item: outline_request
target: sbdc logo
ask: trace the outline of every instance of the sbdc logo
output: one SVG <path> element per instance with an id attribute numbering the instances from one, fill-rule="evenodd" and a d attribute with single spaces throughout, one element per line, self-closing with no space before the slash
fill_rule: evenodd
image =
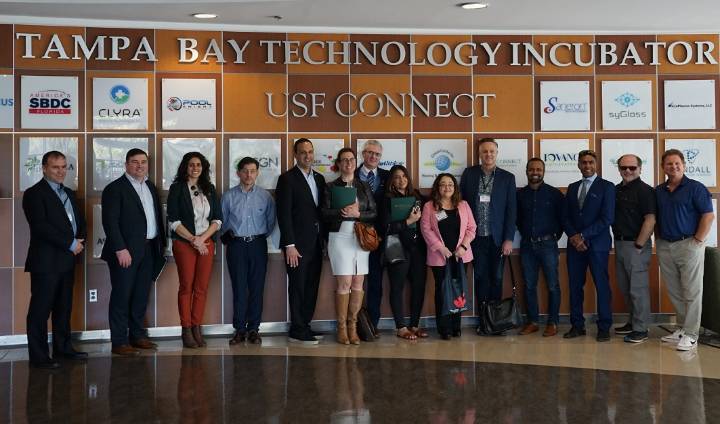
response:
<path id="1" fill-rule="evenodd" d="M 29 104 L 29 114 L 71 114 L 72 102 L 70 93 L 60 90 L 44 90 L 37 92 L 31 93 Z"/>

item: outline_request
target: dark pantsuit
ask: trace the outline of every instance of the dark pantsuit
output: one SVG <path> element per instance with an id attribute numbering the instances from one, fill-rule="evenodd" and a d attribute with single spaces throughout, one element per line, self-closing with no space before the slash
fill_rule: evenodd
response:
<path id="1" fill-rule="evenodd" d="M 53 353 L 69 352 L 73 350 L 70 340 L 70 320 L 72 305 L 72 296 L 74 271 L 62 273 L 47 272 L 49 273 L 31 272 L 31 297 L 27 317 L 27 332 L 29 356 L 29 360 L 36 363 L 48 361 L 50 357 L 47 339 L 48 329 L 46 324 L 52 312 L 53 342 Z"/>
<path id="2" fill-rule="evenodd" d="M 370 252 L 369 259 L 369 272 L 366 279 L 367 283 L 366 290 L 366 298 L 368 315 L 375 326 L 378 324 L 381 313 L 382 292 L 383 286 L 383 278 L 382 249 L 380 248 Z"/>
<path id="3" fill-rule="evenodd" d="M 263 302 L 263 297 L 267 266 L 268 254 L 266 237 L 262 237 L 246 242 L 237 237 L 227 245 L 227 263 L 232 283 L 233 295 L 233 327 L 242 334 L 248 331 L 258 330 L 261 321 Z"/>
<path id="4" fill-rule="evenodd" d="M 500 300 L 502 296 L 503 268 L 504 260 L 501 256 L 501 246 L 496 245 L 490 236 L 477 236 L 471 244 L 473 256 L 473 261 L 474 283 L 475 295 L 479 304 L 483 302 L 494 300 Z"/>
<path id="5" fill-rule="evenodd" d="M 449 334 L 452 332 L 460 332 L 461 328 L 461 313 L 458 313 L 446 315 L 440 315 L 442 308 L 443 295 L 442 284 L 445 277 L 445 266 L 432 266 L 431 268 L 435 282 L 435 304 L 436 324 L 439 335 Z M 463 272 L 466 272 L 466 267 L 464 266 L 453 267 L 453 269 Z"/>
<path id="6" fill-rule="evenodd" d="M 293 268 L 286 266 L 289 281 L 288 288 L 288 292 L 290 311 L 290 318 L 291 322 L 289 334 L 291 337 L 306 334 L 310 329 L 310 323 L 314 314 L 322 266 L 322 251 L 319 237 L 314 248 L 301 252 L 302 256 L 299 260 L 298 266 Z"/>
<path id="7" fill-rule="evenodd" d="M 144 322 L 150 290 L 152 286 L 152 277 L 155 246 L 153 242 L 149 241 L 145 243 L 143 259 L 132 258 L 131 267 L 123 268 L 116 263 L 109 264 L 112 289 L 110 299 L 109 316 L 112 346 L 126 345 L 130 340 L 135 340 L 147 337 Z"/>
<path id="8" fill-rule="evenodd" d="M 578 328 L 585 328 L 583 312 L 585 278 L 588 265 L 596 288 L 597 298 L 597 313 L 598 317 L 597 324 L 599 330 L 608 331 L 612 324 L 611 299 L 611 293 L 609 284 L 608 265 L 609 251 L 602 250 L 598 251 L 588 250 L 584 252 L 580 252 L 569 246 L 567 250 L 567 265 L 569 281 L 571 308 L 571 324 Z"/>
<path id="9" fill-rule="evenodd" d="M 396 328 L 409 327 L 419 327 L 419 321 L 425 297 L 426 269 L 425 261 L 426 257 L 425 251 L 420 249 L 405 250 L 405 254 L 409 256 L 409 260 L 396 264 L 387 265 L 387 270 L 390 283 L 390 304 L 393 312 Z M 403 294 L 406 281 L 410 281 L 410 319 L 409 323 L 405 321 L 404 306 L 404 298 Z"/>

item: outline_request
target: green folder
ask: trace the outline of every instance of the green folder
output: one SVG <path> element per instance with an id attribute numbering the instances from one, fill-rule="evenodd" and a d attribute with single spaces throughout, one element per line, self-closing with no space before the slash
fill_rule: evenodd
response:
<path id="1" fill-rule="evenodd" d="M 331 209 L 341 209 L 356 202 L 357 190 L 355 187 L 347 186 L 339 186 L 333 185 L 331 189 Z"/>
<path id="2" fill-rule="evenodd" d="M 416 201 L 416 197 L 395 197 L 391 198 L 391 202 L 390 206 L 391 210 L 391 221 L 394 222 L 403 220 L 407 219 Z M 417 224 L 415 222 L 408 227 L 414 228 Z"/>

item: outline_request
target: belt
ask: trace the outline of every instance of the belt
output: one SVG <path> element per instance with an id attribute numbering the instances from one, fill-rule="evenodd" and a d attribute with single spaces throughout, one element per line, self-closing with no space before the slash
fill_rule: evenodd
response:
<path id="1" fill-rule="evenodd" d="M 694 233 L 693 235 L 684 235 L 676 238 L 670 239 L 667 238 L 663 240 L 670 242 L 675 242 L 687 239 L 693 238 L 694 237 Z"/>
<path id="2" fill-rule="evenodd" d="M 626 236 L 614 236 L 614 239 L 617 241 L 635 241 L 636 239 L 636 237 Z"/>
<path id="3" fill-rule="evenodd" d="M 547 235 L 536 237 L 530 237 L 529 240 L 532 243 L 536 243 L 544 241 L 552 240 L 556 240 L 556 236 L 553 234 L 549 234 Z"/>
<path id="4" fill-rule="evenodd" d="M 237 240 L 245 242 L 245 243 L 249 243 L 257 239 L 263 239 L 267 236 L 264 234 L 258 234 L 260 235 L 244 236 L 236 236 L 232 239 Z"/>

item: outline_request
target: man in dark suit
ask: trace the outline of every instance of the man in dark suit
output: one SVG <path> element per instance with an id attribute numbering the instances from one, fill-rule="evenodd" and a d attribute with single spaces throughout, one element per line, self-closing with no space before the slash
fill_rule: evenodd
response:
<path id="1" fill-rule="evenodd" d="M 597 342 L 610 341 L 609 331 L 612 324 L 611 299 L 608 271 L 608 261 L 611 245 L 610 226 L 614 223 L 615 207 L 615 188 L 612 183 L 596 175 L 597 161 L 596 153 L 591 150 L 583 150 L 578 155 L 578 167 L 582 173 L 583 179 L 569 185 L 565 200 L 565 219 L 564 228 L 568 237 L 567 258 L 571 308 L 571 320 L 572 328 L 564 334 L 564 338 L 573 338 L 586 334 L 583 312 L 585 279 L 588 265 L 596 287 L 597 299 L 598 327 Z"/>
<path id="2" fill-rule="evenodd" d="M 355 176 L 368 184 L 371 188 L 377 205 L 381 205 L 385 192 L 385 186 L 390 174 L 388 170 L 379 168 L 379 163 L 382 156 L 383 147 L 379 141 L 371 139 L 366 141 L 362 150 L 363 164 L 355 170 Z M 382 297 L 383 266 L 382 261 L 382 247 L 371 252 L 369 258 L 369 272 L 367 276 L 367 288 L 366 293 L 368 314 L 373 324 L 377 327 L 380 317 L 380 309 Z M 376 229 L 379 234 L 384 234 L 385 230 L 378 228 L 376 223 Z"/>
<path id="3" fill-rule="evenodd" d="M 37 368 L 52 369 L 60 368 L 58 358 L 81 360 L 87 357 L 87 353 L 75 351 L 70 341 L 71 333 L 70 322 L 72 305 L 75 259 L 83 251 L 86 228 L 81 210 L 76 201 L 75 192 L 63 185 L 67 170 L 67 162 L 64 154 L 55 150 L 45 153 L 42 159 L 43 179 L 25 191 L 22 203 L 23 209 L 30 228 L 30 243 L 24 270 L 31 273 L 31 297 L 27 317 L 27 334 L 30 365 Z M 53 360 L 49 356 L 47 320 L 52 312 L 53 334 Z"/>
<path id="4" fill-rule="evenodd" d="M 512 254 L 512 243 L 514 236 L 517 209 L 516 184 L 514 175 L 496 166 L 498 143 L 492 138 L 482 138 L 478 144 L 479 164 L 466 169 L 461 178 L 460 187 L 462 199 L 467 201 L 472 210 L 477 226 L 476 237 L 471 244 L 473 254 L 474 286 L 478 305 L 488 301 L 501 299 L 502 291 L 504 257 Z"/>
<path id="5" fill-rule="evenodd" d="M 276 189 L 277 217 L 280 230 L 280 245 L 284 252 L 289 283 L 288 288 L 291 326 L 288 336 L 291 342 L 306 344 L 318 344 L 317 333 L 312 332 L 310 325 L 315 310 L 322 264 L 322 243 L 324 236 L 320 210 L 320 202 L 326 188 L 324 177 L 311 169 L 314 158 L 314 150 L 312 142 L 304 137 L 295 141 L 293 148 L 296 165 L 279 177 Z"/>
<path id="6" fill-rule="evenodd" d="M 112 353 L 129 356 L 139 355 L 139 349 L 153 349 L 157 346 L 148 339 L 144 321 L 150 289 L 164 264 L 165 235 L 158 194 L 154 184 L 147 179 L 148 165 L 148 155 L 140 149 L 131 149 L 126 156 L 126 173 L 108 185 L 102 192 L 102 218 L 106 239 L 102 253 L 102 259 L 108 263 L 112 287 L 109 309 L 109 316 L 112 346 Z"/>

